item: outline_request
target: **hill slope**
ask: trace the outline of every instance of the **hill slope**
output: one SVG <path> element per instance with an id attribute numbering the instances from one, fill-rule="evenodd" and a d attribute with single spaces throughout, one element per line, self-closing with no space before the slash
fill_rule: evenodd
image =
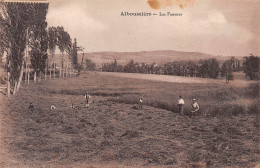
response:
<path id="1" fill-rule="evenodd" d="M 201 53 L 197 52 L 187 52 L 168 50 L 159 50 L 157 51 L 151 51 L 131 52 L 99 52 L 85 53 L 84 55 L 84 59 L 88 58 L 92 60 L 97 64 L 100 65 L 103 63 L 112 62 L 115 58 L 119 64 L 124 64 L 128 63 L 132 59 L 136 62 L 141 62 L 152 63 L 163 64 L 168 62 L 190 60 L 197 61 L 201 59 L 216 58 L 219 60 L 224 60 L 229 59 L 229 57 L 215 56 L 208 54 Z M 79 53 L 79 62 L 81 62 L 83 53 Z M 55 57 L 58 58 L 58 55 Z"/>
<path id="2" fill-rule="evenodd" d="M 89 53 L 85 54 L 86 57 L 91 59 L 95 61 L 97 64 L 101 64 L 104 62 L 108 62 L 113 61 L 115 58 L 119 64 L 125 64 L 131 60 L 132 59 L 137 62 L 144 62 L 151 63 L 156 62 L 154 63 L 162 64 L 168 62 L 183 60 L 196 60 L 214 57 L 214 56 L 207 54 L 195 52 L 185 52 L 166 50 L 161 50 L 157 51 L 151 51 L 131 52 L 97 52 Z"/>

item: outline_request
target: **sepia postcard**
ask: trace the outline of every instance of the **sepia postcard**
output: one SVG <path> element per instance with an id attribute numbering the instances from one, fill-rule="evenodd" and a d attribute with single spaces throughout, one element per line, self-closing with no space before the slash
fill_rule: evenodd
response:
<path id="1" fill-rule="evenodd" d="M 260 48 L 260 0 L 48 0 L 0 0 L 0 168 L 7 168 L 140 168 L 260 168 L 259 78 Z"/>

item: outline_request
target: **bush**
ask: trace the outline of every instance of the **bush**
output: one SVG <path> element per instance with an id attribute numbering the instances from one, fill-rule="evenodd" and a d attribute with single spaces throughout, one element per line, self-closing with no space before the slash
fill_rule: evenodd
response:
<path id="1" fill-rule="evenodd" d="M 258 80 L 260 75 L 259 72 L 259 57 L 255 56 L 251 54 L 251 56 L 249 57 L 245 57 L 244 67 L 244 71 L 246 74 L 250 79 L 251 80 L 256 80 L 254 79 Z"/>

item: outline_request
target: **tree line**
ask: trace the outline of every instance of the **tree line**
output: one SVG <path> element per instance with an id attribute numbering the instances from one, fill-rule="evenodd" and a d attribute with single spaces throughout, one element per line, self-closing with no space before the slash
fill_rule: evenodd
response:
<path id="1" fill-rule="evenodd" d="M 116 60 L 109 63 L 102 64 L 101 69 L 102 71 L 111 72 L 120 72 L 133 73 L 156 74 L 172 75 L 179 76 L 199 77 L 206 78 L 210 78 L 217 79 L 220 74 L 222 78 L 226 78 L 227 83 L 233 79 L 233 72 L 238 71 L 245 71 L 246 75 L 250 77 L 250 80 L 257 79 L 257 75 L 259 71 L 259 57 L 251 55 L 250 57 L 244 57 L 244 60 L 242 64 L 239 60 L 234 57 L 232 57 L 221 64 L 217 59 L 213 58 L 209 59 L 201 60 L 197 63 L 192 61 L 179 61 L 169 62 L 165 64 L 160 66 L 155 63 L 150 64 L 146 63 L 139 63 L 132 60 L 125 65 L 118 65 Z"/>
<path id="2" fill-rule="evenodd" d="M 71 76 L 71 71 L 75 69 L 79 72 L 82 68 L 75 57 L 77 57 L 77 52 L 81 50 L 77 45 L 76 38 L 73 44 L 70 36 L 68 32 L 66 32 L 62 26 L 54 27 L 47 27 L 46 17 L 48 10 L 49 3 L 31 3 L 9 2 L 0 2 L 0 37 L 1 56 L 6 55 L 6 63 L 5 68 L 7 72 L 7 95 L 10 97 L 11 90 L 14 95 L 19 89 L 23 78 L 27 84 L 29 82 L 31 73 L 33 73 L 34 82 L 41 79 L 43 73 L 46 79 L 48 73 L 50 78 L 63 77 L 63 78 Z M 60 50 L 58 66 L 55 57 L 56 47 Z M 56 73 L 58 69 L 59 73 Z"/>

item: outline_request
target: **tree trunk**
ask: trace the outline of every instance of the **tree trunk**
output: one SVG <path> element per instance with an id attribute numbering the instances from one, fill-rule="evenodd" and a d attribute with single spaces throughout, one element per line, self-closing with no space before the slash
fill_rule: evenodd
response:
<path id="1" fill-rule="evenodd" d="M 66 77 L 66 57 L 64 60 L 64 68 L 63 75 L 65 79 Z"/>
<path id="2" fill-rule="evenodd" d="M 50 72 L 50 76 L 49 76 L 51 80 L 52 78 L 53 64 L 53 52 L 50 51 L 51 59 L 50 63 L 48 62 L 50 66 L 49 72 L 50 70 L 49 74 Z"/>
<path id="3" fill-rule="evenodd" d="M 6 57 L 7 61 L 7 95 L 9 99 L 10 97 L 10 92 L 11 88 L 10 79 L 10 62 L 9 58 L 10 60 L 11 46 L 11 42 L 9 42 L 9 47 L 7 53 L 7 59 Z"/>
<path id="4" fill-rule="evenodd" d="M 63 60 L 62 74 L 63 79 L 65 76 L 65 67 L 64 69 L 65 65 Z"/>
<path id="5" fill-rule="evenodd" d="M 28 69 L 28 79 L 27 77 L 28 82 L 27 82 L 29 85 L 30 81 L 29 83 L 30 79 L 30 69 Z"/>
<path id="6" fill-rule="evenodd" d="M 62 75 L 62 64 L 60 62 L 60 76 L 59 76 L 61 79 Z"/>
<path id="7" fill-rule="evenodd" d="M 46 63 L 45 74 L 45 81 L 47 78 L 47 73 L 48 63 L 48 59 L 46 59 Z"/>
<path id="8" fill-rule="evenodd" d="M 72 67 L 70 62 L 70 79 L 71 77 L 71 67 Z"/>
<path id="9" fill-rule="evenodd" d="M 23 59 L 22 64 L 19 77 L 17 85 L 17 87 L 16 91 L 18 92 L 20 87 L 23 76 L 24 62 L 25 62 Z"/>
<path id="10" fill-rule="evenodd" d="M 66 78 L 66 74 L 67 70 L 66 64 L 67 58 L 65 58 L 63 63 L 64 67 L 63 65 L 64 68 L 63 73 L 63 78 Z"/>
<path id="11" fill-rule="evenodd" d="M 54 78 L 55 80 L 56 72 L 56 63 L 53 62 L 53 68 L 54 66 L 53 71 Z"/>
<path id="12" fill-rule="evenodd" d="M 51 64 L 51 67 L 49 71 L 50 71 L 50 73 L 49 77 L 51 80 L 52 76 L 51 78 L 52 74 L 52 69 L 53 69 Z"/>
<path id="13" fill-rule="evenodd" d="M 36 83 L 36 71 L 34 71 L 34 83 Z"/>
<path id="14" fill-rule="evenodd" d="M 63 78 L 65 78 L 65 65 L 64 61 L 65 63 L 64 59 L 64 55 L 62 53 L 63 57 L 62 55 L 63 60 L 62 65 L 63 65 L 62 72 Z"/>
<path id="15" fill-rule="evenodd" d="M 66 78 L 68 78 L 68 58 L 66 58 Z"/>
<path id="16" fill-rule="evenodd" d="M 42 73 L 40 70 L 38 81 L 41 81 Z"/>
<path id="17" fill-rule="evenodd" d="M 13 95 L 15 95 L 17 91 L 17 81 L 15 81 L 15 85 L 13 91 Z"/>
<path id="18" fill-rule="evenodd" d="M 10 73 L 8 69 L 7 76 L 7 95 L 9 99 L 10 97 Z"/>
<path id="19" fill-rule="evenodd" d="M 26 66 L 25 75 L 25 79 L 24 83 L 27 83 L 27 77 L 28 69 L 27 65 L 28 67 L 27 63 L 27 59 L 26 57 L 25 68 Z"/>

